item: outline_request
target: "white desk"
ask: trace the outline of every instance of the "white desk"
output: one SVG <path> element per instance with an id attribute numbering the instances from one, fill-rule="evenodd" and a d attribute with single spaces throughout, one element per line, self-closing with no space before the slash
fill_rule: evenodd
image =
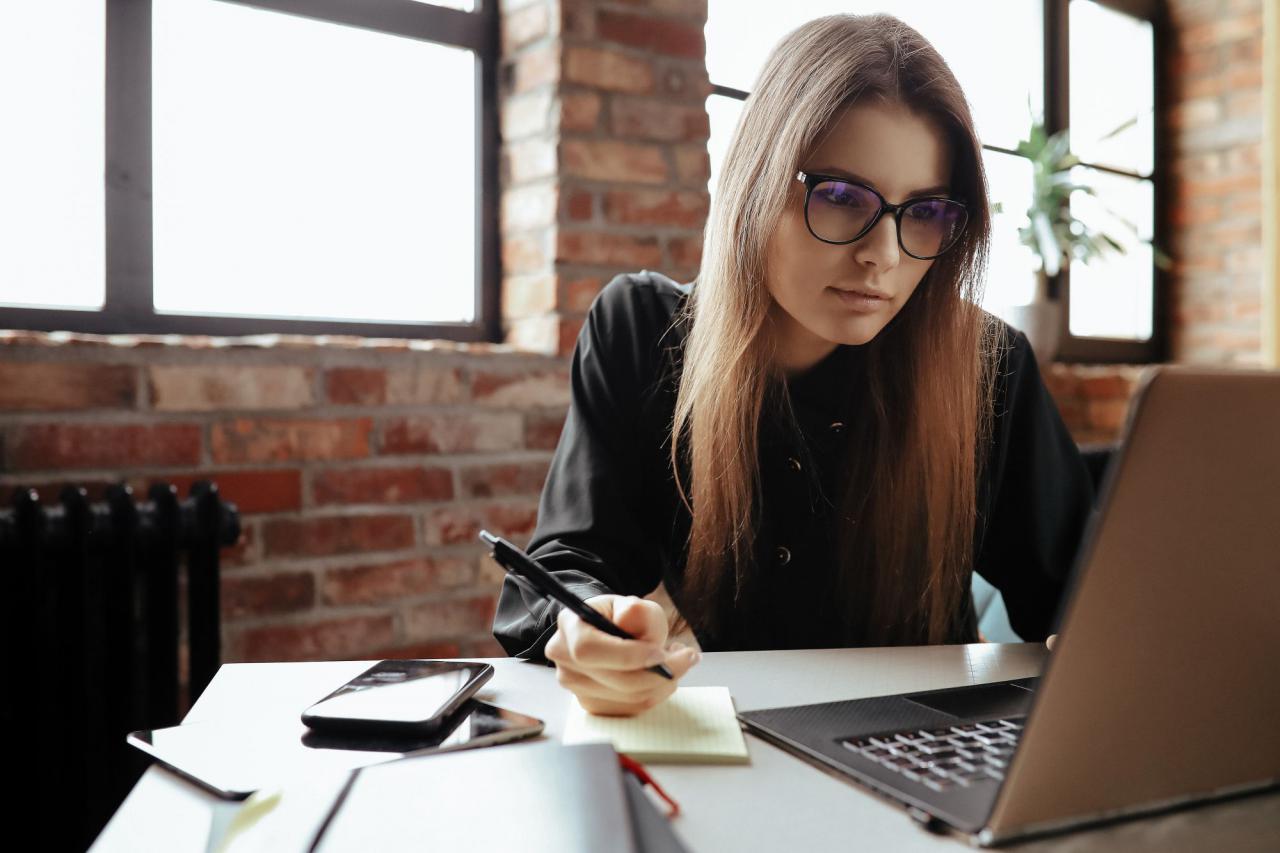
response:
<path id="1" fill-rule="evenodd" d="M 693 851 L 818 850 L 954 851 L 964 849 L 963 842 L 926 833 L 900 810 L 749 735 L 750 766 L 651 766 L 656 779 L 683 806 L 676 830 Z M 889 649 L 708 653 L 682 684 L 729 686 L 739 711 L 784 705 L 838 700 L 1036 675 L 1045 652 L 1039 644 L 957 646 Z M 1280 851 L 1280 794 L 1268 794 L 1013 846 L 1017 851 Z M 369 666 L 370 662 L 228 664 L 222 668 L 183 722 L 288 717 Z M 154 851 L 203 853 L 216 798 L 158 767 L 149 768 L 94 844 L 93 851 Z M 546 738 L 561 737 L 568 698 L 549 668 L 508 659 L 491 659 L 497 671 L 480 698 L 546 720 Z"/>

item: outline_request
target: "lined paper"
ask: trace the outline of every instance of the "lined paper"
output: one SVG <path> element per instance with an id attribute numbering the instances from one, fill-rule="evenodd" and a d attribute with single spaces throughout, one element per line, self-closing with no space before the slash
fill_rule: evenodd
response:
<path id="1" fill-rule="evenodd" d="M 616 750 L 641 761 L 655 763 L 749 763 L 749 755 L 728 687 L 680 687 L 669 699 L 657 706 L 633 717 L 613 717 L 588 714 L 572 696 L 563 739 L 566 744 L 600 741 L 610 741 Z"/>

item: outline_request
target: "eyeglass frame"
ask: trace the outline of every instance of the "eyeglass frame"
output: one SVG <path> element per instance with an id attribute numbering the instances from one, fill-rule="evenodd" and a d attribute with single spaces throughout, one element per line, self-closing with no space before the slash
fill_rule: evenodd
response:
<path id="1" fill-rule="evenodd" d="M 936 195 L 928 195 L 909 198 L 896 205 L 888 202 L 875 188 L 856 180 L 842 176 L 822 174 L 812 174 L 801 170 L 796 173 L 796 180 L 805 186 L 806 192 L 803 209 L 806 227 L 814 238 L 831 245 L 849 245 L 865 237 L 880 221 L 887 210 L 894 218 L 897 241 L 900 249 L 910 257 L 920 260 L 933 260 L 950 251 L 959 241 L 959 236 L 945 249 L 935 255 L 923 257 L 914 254 L 905 247 L 902 238 L 901 216 L 904 209 L 921 201 L 944 201 L 958 206 L 964 217 L 959 232 L 968 226 L 968 209 L 965 203 L 957 199 Z M 818 184 L 829 181 L 850 184 L 867 190 L 879 200 L 880 208 L 862 230 L 851 239 L 843 241 L 829 240 L 818 235 L 810 224 L 808 206 L 813 191 Z"/>

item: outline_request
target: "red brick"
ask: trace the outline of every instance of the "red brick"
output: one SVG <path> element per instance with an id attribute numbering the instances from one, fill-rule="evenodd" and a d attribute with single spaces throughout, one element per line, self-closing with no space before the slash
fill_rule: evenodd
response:
<path id="1" fill-rule="evenodd" d="M 187 495 L 192 484 L 199 480 L 209 480 L 216 484 L 223 499 L 235 503 L 241 514 L 289 511 L 301 508 L 301 474 L 299 470 L 266 470 L 216 471 L 162 475 L 152 480 L 170 483 L 177 487 L 180 495 Z"/>
<path id="2" fill-rule="evenodd" d="M 521 444 L 521 419 L 519 413 L 501 412 L 446 412 L 434 414 L 394 418 L 387 421 L 383 429 L 382 450 L 383 454 L 484 452 L 517 449 Z"/>
<path id="3" fill-rule="evenodd" d="M 5 438 L 5 463 L 10 470 L 89 468 L 121 469 L 131 467 L 169 465 L 197 465 L 200 459 L 201 431 L 199 426 L 187 424 L 65 424 L 44 423 L 16 425 Z"/>
<path id="4" fill-rule="evenodd" d="M 591 220 L 594 212 L 594 196 L 590 191 L 576 190 L 569 194 L 565 205 L 568 218 L 577 221 Z"/>
<path id="5" fill-rule="evenodd" d="M 260 561 L 260 554 L 257 545 L 260 539 L 255 522 L 241 517 L 241 525 L 240 536 L 234 545 L 222 548 L 220 552 L 220 569 L 231 569 L 240 568 Z"/>
<path id="6" fill-rule="evenodd" d="M 387 378 L 385 370 L 372 368 L 333 368 L 326 371 L 325 376 L 326 399 L 333 404 L 374 405 L 384 404 L 386 400 Z"/>
<path id="7" fill-rule="evenodd" d="M 322 585 L 322 599 L 324 604 L 334 606 L 388 602 L 425 595 L 443 589 L 471 583 L 476 568 L 470 560 L 457 557 L 419 557 L 412 559 L 377 565 L 365 565 L 331 570 L 326 573 Z"/>
<path id="8" fill-rule="evenodd" d="M 665 157 L 661 148 L 655 145 L 605 140 L 566 139 L 561 142 L 562 172 L 563 176 L 618 183 L 662 184 L 667 182 L 669 175 Z"/>
<path id="9" fill-rule="evenodd" d="M 473 377 L 472 390 L 473 399 L 481 405 L 523 408 L 535 406 L 569 405 L 569 378 L 567 370 L 550 371 L 529 371 L 518 373 L 477 372 Z"/>
<path id="10" fill-rule="evenodd" d="M 1117 375 L 1093 375 L 1080 378 L 1079 391 L 1082 396 L 1089 400 L 1113 399 L 1128 400 L 1132 391 L 1132 383 L 1128 378 Z"/>
<path id="11" fill-rule="evenodd" d="M 213 460 L 219 463 L 234 463 L 298 460 L 325 460 L 361 458 L 369 455 L 369 439 L 373 422 L 368 418 L 346 420 L 289 420 L 237 419 L 212 425 L 211 444 Z"/>
<path id="12" fill-rule="evenodd" d="M 695 21 L 672 20 L 645 15 L 605 10 L 599 10 L 596 20 L 596 32 L 601 39 L 660 53 L 692 59 L 704 59 L 705 47 L 702 24 Z"/>
<path id="13" fill-rule="evenodd" d="M 466 393 L 461 368 L 447 365 L 422 365 L 412 368 L 399 368 L 388 372 L 387 403 L 393 405 L 424 405 L 460 402 L 466 398 Z"/>
<path id="14" fill-rule="evenodd" d="M 307 407 L 316 403 L 312 387 L 313 371 L 308 368 L 289 366 L 244 366 L 215 365 L 211 366 L 153 366 L 148 369 L 151 407 L 159 411 L 213 411 L 243 409 L 294 409 Z"/>
<path id="15" fill-rule="evenodd" d="M 602 100 L 600 96 L 591 92 L 566 92 L 561 95 L 560 110 L 560 131 L 565 132 L 588 132 L 596 129 L 601 111 Z"/>
<path id="16" fill-rule="evenodd" d="M 620 138 L 641 139 L 668 142 L 704 141 L 709 138 L 710 128 L 708 115 L 704 105 L 672 103 L 666 100 L 649 98 L 632 98 L 615 96 L 610 103 L 610 120 L 613 135 Z"/>
<path id="17" fill-rule="evenodd" d="M 311 573 L 286 573 L 267 577 L 253 577 L 233 576 L 222 579 L 221 586 L 222 615 L 224 620 L 231 620 L 254 616 L 294 612 L 312 608 L 315 600 L 315 581 Z"/>
<path id="18" fill-rule="evenodd" d="M 394 641 L 394 623 L 390 614 L 310 622 L 304 624 L 267 626 L 240 631 L 229 631 L 226 646 L 228 662 L 244 661 L 357 660 L 370 658 L 370 650 L 391 646 Z"/>
<path id="19" fill-rule="evenodd" d="M 1096 399 L 1086 402 L 1086 418 L 1090 427 L 1100 430 L 1118 433 L 1123 426 L 1127 415 L 1129 401 L 1125 399 Z"/>
<path id="20" fill-rule="evenodd" d="M 319 472 L 313 478 L 312 493 L 316 504 L 404 503 L 449 500 L 453 497 L 452 471 L 447 468 L 435 467 L 332 469 Z"/>
<path id="21" fill-rule="evenodd" d="M 348 515 L 301 519 L 272 519 L 264 523 L 264 552 L 267 557 L 310 557 L 362 552 L 403 550 L 414 545 L 414 527 L 412 517 L 401 515 Z"/>
<path id="22" fill-rule="evenodd" d="M 427 511 L 425 515 L 425 544 L 434 546 L 443 545 L 470 544 L 477 542 L 480 530 L 485 529 L 509 539 L 520 541 L 526 540 L 532 533 L 537 519 L 537 499 L 531 498 L 520 504 L 464 505 L 447 505 Z"/>
<path id="23" fill-rule="evenodd" d="M 700 230 L 704 227 L 709 209 L 709 195 L 704 191 L 636 190 L 612 190 L 606 195 L 604 208 L 607 221 L 630 225 L 655 225 L 681 227 Z"/>
<path id="24" fill-rule="evenodd" d="M 526 447 L 534 449 L 554 450 L 556 446 L 566 418 L 567 411 L 554 410 L 556 411 L 532 411 L 525 414 L 524 442 Z"/>
<path id="25" fill-rule="evenodd" d="M 420 604 L 408 610 L 405 615 L 405 630 L 407 634 L 425 639 L 441 639 L 491 632 L 496 599 L 491 594 L 476 597 Z"/>
<path id="26" fill-rule="evenodd" d="M 674 149 L 677 181 L 682 185 L 705 188 L 710 178 L 710 157 L 706 144 L 677 145 Z"/>
<path id="27" fill-rule="evenodd" d="M 560 303 L 566 311 L 576 313 L 585 313 L 604 286 L 606 279 L 596 276 L 588 276 L 564 281 L 561 285 Z"/>
<path id="28" fill-rule="evenodd" d="M 562 229 L 558 232 L 556 260 L 562 263 L 633 269 L 662 267 L 663 263 L 661 248 L 656 237 L 619 234 L 602 231 L 567 231 Z"/>
<path id="29" fill-rule="evenodd" d="M 564 78 L 566 82 L 576 83 L 605 90 L 641 94 L 652 92 L 656 83 L 652 66 L 649 62 L 615 50 L 592 47 L 572 46 L 566 48 L 564 56 Z"/>
<path id="30" fill-rule="evenodd" d="M 401 644 L 376 651 L 370 655 L 370 659 L 389 660 L 427 660 L 454 659 L 462 657 L 460 644 L 456 642 L 430 642 L 422 642 Z M 470 653 L 468 656 L 477 656 Z"/>
<path id="31" fill-rule="evenodd" d="M 702 236 L 696 237 L 672 237 L 668 242 L 668 250 L 672 266 L 682 268 L 696 268 L 700 267 L 703 244 Z"/>
<path id="32" fill-rule="evenodd" d="M 561 356 L 569 356 L 573 351 L 585 320 L 585 316 L 561 316 L 558 328 L 558 338 L 555 353 Z"/>
<path id="33" fill-rule="evenodd" d="M 133 408 L 136 396 L 135 367 L 81 363 L 8 363 L 0 363 L 0 410 L 67 410 L 101 408 Z"/>
<path id="34" fill-rule="evenodd" d="M 463 497 L 480 498 L 519 495 L 538 495 L 541 491 L 549 469 L 549 460 L 492 464 L 463 469 L 460 473 L 461 489 Z"/>

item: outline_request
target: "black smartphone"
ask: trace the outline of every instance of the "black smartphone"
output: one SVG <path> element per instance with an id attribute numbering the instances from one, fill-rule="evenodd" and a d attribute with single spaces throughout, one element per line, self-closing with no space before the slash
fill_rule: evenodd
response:
<path id="1" fill-rule="evenodd" d="M 376 736 L 409 737 L 433 733 L 494 674 L 493 666 L 475 662 L 419 660 L 385 660 L 372 667 L 317 702 L 302 713 L 301 720 L 308 727 L 319 732 Z"/>

